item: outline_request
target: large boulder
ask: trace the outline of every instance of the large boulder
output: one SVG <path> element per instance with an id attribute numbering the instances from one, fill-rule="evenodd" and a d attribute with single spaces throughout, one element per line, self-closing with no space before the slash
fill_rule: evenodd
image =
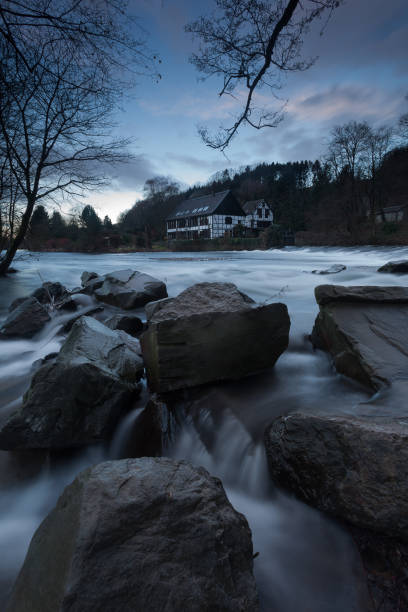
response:
<path id="1" fill-rule="evenodd" d="M 329 285 L 322 285 L 315 288 L 315 295 L 320 308 L 312 334 L 312 341 L 318 347 L 329 351 L 333 357 L 335 365 L 338 371 L 359 381 L 375 390 L 406 381 L 408 377 L 408 353 L 406 343 L 408 328 L 408 287 L 348 287 Z"/>
<path id="2" fill-rule="evenodd" d="M 243 294 L 231 283 L 199 283 L 182 292 L 178 297 L 161 301 L 149 308 L 148 330 L 140 337 L 150 390 L 164 392 L 191 387 L 214 381 L 236 379 L 261 371 L 272 366 L 287 347 L 290 321 L 286 306 L 280 303 L 265 305 L 257 305 L 247 296 Z"/>
<path id="3" fill-rule="evenodd" d="M 266 429 L 265 440 L 268 462 L 274 481 L 297 494 L 301 499 L 323 511 L 359 526 L 392 536 L 398 536 L 408 541 L 408 492 L 406 467 L 408 462 L 408 417 L 392 418 L 371 416 L 317 415 L 295 413 L 277 419 Z"/>
<path id="4" fill-rule="evenodd" d="M 392 419 L 379 416 L 316 415 L 296 413 L 276 419 L 265 431 L 265 442 L 268 462 L 274 482 L 296 494 L 300 499 L 338 519 L 351 534 L 360 552 L 366 573 L 371 602 L 370 611 L 392 612 L 408 609 L 408 493 L 407 480 L 408 442 L 408 418 L 397 417 Z"/>
<path id="5" fill-rule="evenodd" d="M 399 260 L 395 261 L 391 261 L 380 267 L 377 271 L 383 273 L 406 274 L 408 274 L 408 260 Z"/>
<path id="6" fill-rule="evenodd" d="M 0 329 L 0 337 L 7 338 L 17 337 L 30 338 L 40 331 L 51 318 L 46 307 L 42 304 L 33 296 L 22 300 L 13 308 Z"/>
<path id="7" fill-rule="evenodd" d="M 33 536 L 25 561 L 15 584 L 7 610 L 13 612 L 104 612 L 108 611 L 191 612 L 254 612 L 259 608 L 253 572 L 251 533 L 245 517 L 234 510 L 227 498 L 221 483 L 202 468 L 195 468 L 186 462 L 167 459 L 144 458 L 103 463 L 86 470 L 64 491 L 55 508 L 46 518 Z"/>
<path id="8" fill-rule="evenodd" d="M 0 449 L 20 449 L 49 448 L 55 449 L 76 447 L 100 442 L 109 439 L 114 428 L 125 411 L 131 407 L 132 398 L 140 391 L 137 382 L 143 374 L 143 364 L 140 354 L 140 346 L 138 341 L 122 331 L 112 331 L 91 317 L 82 317 L 74 325 L 56 358 L 47 360 L 33 376 L 30 387 L 25 395 L 22 407 L 10 417 L 0 431 Z"/>
<path id="9" fill-rule="evenodd" d="M 127 269 L 109 273 L 102 277 L 92 278 L 85 283 L 85 289 L 93 294 L 96 299 L 100 301 L 120 308 L 126 310 L 144 306 L 148 302 L 167 297 L 167 292 L 165 283 L 149 275 L 131 269 Z"/>

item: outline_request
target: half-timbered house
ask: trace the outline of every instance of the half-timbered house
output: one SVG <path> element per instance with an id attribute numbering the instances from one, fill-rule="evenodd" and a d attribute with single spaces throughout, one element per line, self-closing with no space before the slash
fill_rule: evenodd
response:
<path id="1" fill-rule="evenodd" d="M 260 230 L 264 229 L 273 223 L 273 211 L 263 198 L 258 200 L 254 200 L 245 202 L 242 207 L 245 213 L 245 226 L 254 230 Z"/>
<path id="2" fill-rule="evenodd" d="M 167 227 L 167 239 L 174 239 L 191 240 L 196 239 L 210 239 L 224 236 L 225 232 L 240 224 L 244 225 L 245 214 L 239 203 L 230 190 L 220 192 L 188 199 L 180 203 L 170 216 L 166 219 Z"/>

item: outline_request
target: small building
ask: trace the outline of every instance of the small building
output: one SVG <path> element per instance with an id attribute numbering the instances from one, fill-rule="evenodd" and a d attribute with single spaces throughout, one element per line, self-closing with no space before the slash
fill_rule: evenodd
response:
<path id="1" fill-rule="evenodd" d="M 273 211 L 264 199 L 254 200 L 245 202 L 242 207 L 246 215 L 245 220 L 245 226 L 254 230 L 259 230 L 264 229 L 273 223 Z"/>
<path id="2" fill-rule="evenodd" d="M 166 219 L 168 239 L 190 240 L 199 239 L 211 239 L 224 236 L 226 231 L 231 231 L 235 225 L 244 225 L 245 214 L 239 203 L 230 190 L 188 199 L 181 202 L 173 212 Z"/>
<path id="3" fill-rule="evenodd" d="M 406 216 L 407 212 L 407 206 L 402 204 L 396 204 L 396 205 L 385 207 L 380 210 L 376 211 L 376 217 L 375 219 L 376 223 L 392 222 L 397 223 L 403 221 Z"/>

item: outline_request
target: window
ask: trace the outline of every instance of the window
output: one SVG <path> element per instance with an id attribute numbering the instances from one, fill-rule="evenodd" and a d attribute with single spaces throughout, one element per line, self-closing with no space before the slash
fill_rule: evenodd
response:
<path id="1" fill-rule="evenodd" d="M 227 225 L 231 225 L 232 223 L 232 217 L 225 217 L 225 224 Z"/>
<path id="2" fill-rule="evenodd" d="M 201 216 L 200 219 L 200 225 L 208 225 L 208 217 L 206 216 Z"/>
<path id="3" fill-rule="evenodd" d="M 270 213 L 269 209 L 266 209 L 265 212 L 265 218 L 268 218 L 270 214 Z"/>
<path id="4" fill-rule="evenodd" d="M 259 218 L 262 218 L 262 208 L 258 208 L 257 210 L 257 214 Z"/>
<path id="5" fill-rule="evenodd" d="M 176 227 L 176 220 L 172 220 L 168 221 L 168 229 L 175 229 Z"/>
<path id="6" fill-rule="evenodd" d="M 186 220 L 184 219 L 179 219 L 178 222 L 178 226 L 179 228 L 183 228 L 186 227 Z"/>

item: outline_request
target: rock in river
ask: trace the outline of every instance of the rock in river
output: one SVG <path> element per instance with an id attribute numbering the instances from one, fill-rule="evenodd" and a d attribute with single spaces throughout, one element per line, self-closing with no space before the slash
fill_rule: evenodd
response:
<path id="1" fill-rule="evenodd" d="M 360 527 L 368 528 L 376 532 L 399 537 L 408 542 L 408 497 L 407 476 L 408 454 L 408 417 L 395 418 L 375 416 L 317 415 L 294 413 L 275 420 L 266 431 L 265 440 L 268 462 L 274 480 L 311 505 Z"/>
<path id="2" fill-rule="evenodd" d="M 92 273 L 84 273 L 81 278 L 84 286 L 84 291 L 88 293 L 92 293 L 97 300 L 126 310 L 141 307 L 151 301 L 157 300 L 167 297 L 167 292 L 165 283 L 149 275 L 130 269 L 115 271 L 102 276 L 96 276 Z"/>
<path id="3" fill-rule="evenodd" d="M 15 584 L 7 612 L 143 612 L 222 612 L 256 612 L 258 604 L 255 582 L 252 573 L 252 550 L 251 533 L 245 517 L 234 510 L 226 496 L 221 482 L 203 469 L 194 467 L 184 461 L 175 461 L 165 458 L 142 458 L 103 463 L 85 470 L 65 490 L 55 507 L 34 534 L 24 564 Z"/>
<path id="4" fill-rule="evenodd" d="M 42 304 L 34 296 L 19 300 L 18 304 L 13 308 L 0 329 L 0 337 L 7 338 L 17 337 L 30 338 L 42 329 L 46 323 L 50 320 L 50 316 L 46 307 Z"/>
<path id="5" fill-rule="evenodd" d="M 335 274 L 340 272 L 346 270 L 346 266 L 341 264 L 335 264 L 326 269 L 318 270 L 313 270 L 312 272 L 313 274 L 324 275 Z"/>
<path id="6" fill-rule="evenodd" d="M 331 285 L 322 285 L 315 288 L 315 295 L 320 308 L 312 335 L 312 341 L 318 347 L 327 350 L 332 354 L 336 368 L 340 372 L 363 383 L 376 390 L 390 385 L 405 384 L 408 378 L 408 351 L 407 347 L 408 327 L 408 287 L 377 287 L 363 286 L 347 287 Z"/>
<path id="7" fill-rule="evenodd" d="M 403 274 L 408 274 L 408 260 L 400 260 L 396 261 L 391 261 L 377 269 L 378 272 L 386 273 Z"/>
<path id="8" fill-rule="evenodd" d="M 99 442 L 108 439 L 122 414 L 131 407 L 132 398 L 139 389 L 137 382 L 143 374 L 143 363 L 140 355 L 140 346 L 138 341 L 122 331 L 113 331 L 91 317 L 82 317 L 74 325 L 56 358 L 45 362 L 34 375 L 21 408 L 9 418 L 0 431 L 0 448 L 7 450 L 18 449 L 48 448 L 55 449 L 75 447 Z"/>
<path id="9" fill-rule="evenodd" d="M 233 283 L 199 283 L 183 291 L 178 297 L 151 304 L 148 310 L 149 321 L 147 331 L 140 337 L 150 390 L 164 392 L 191 387 L 218 380 L 235 379 L 261 371 L 272 366 L 287 347 L 290 321 L 286 306 L 280 303 L 257 306 L 248 296 L 243 295 Z"/>

